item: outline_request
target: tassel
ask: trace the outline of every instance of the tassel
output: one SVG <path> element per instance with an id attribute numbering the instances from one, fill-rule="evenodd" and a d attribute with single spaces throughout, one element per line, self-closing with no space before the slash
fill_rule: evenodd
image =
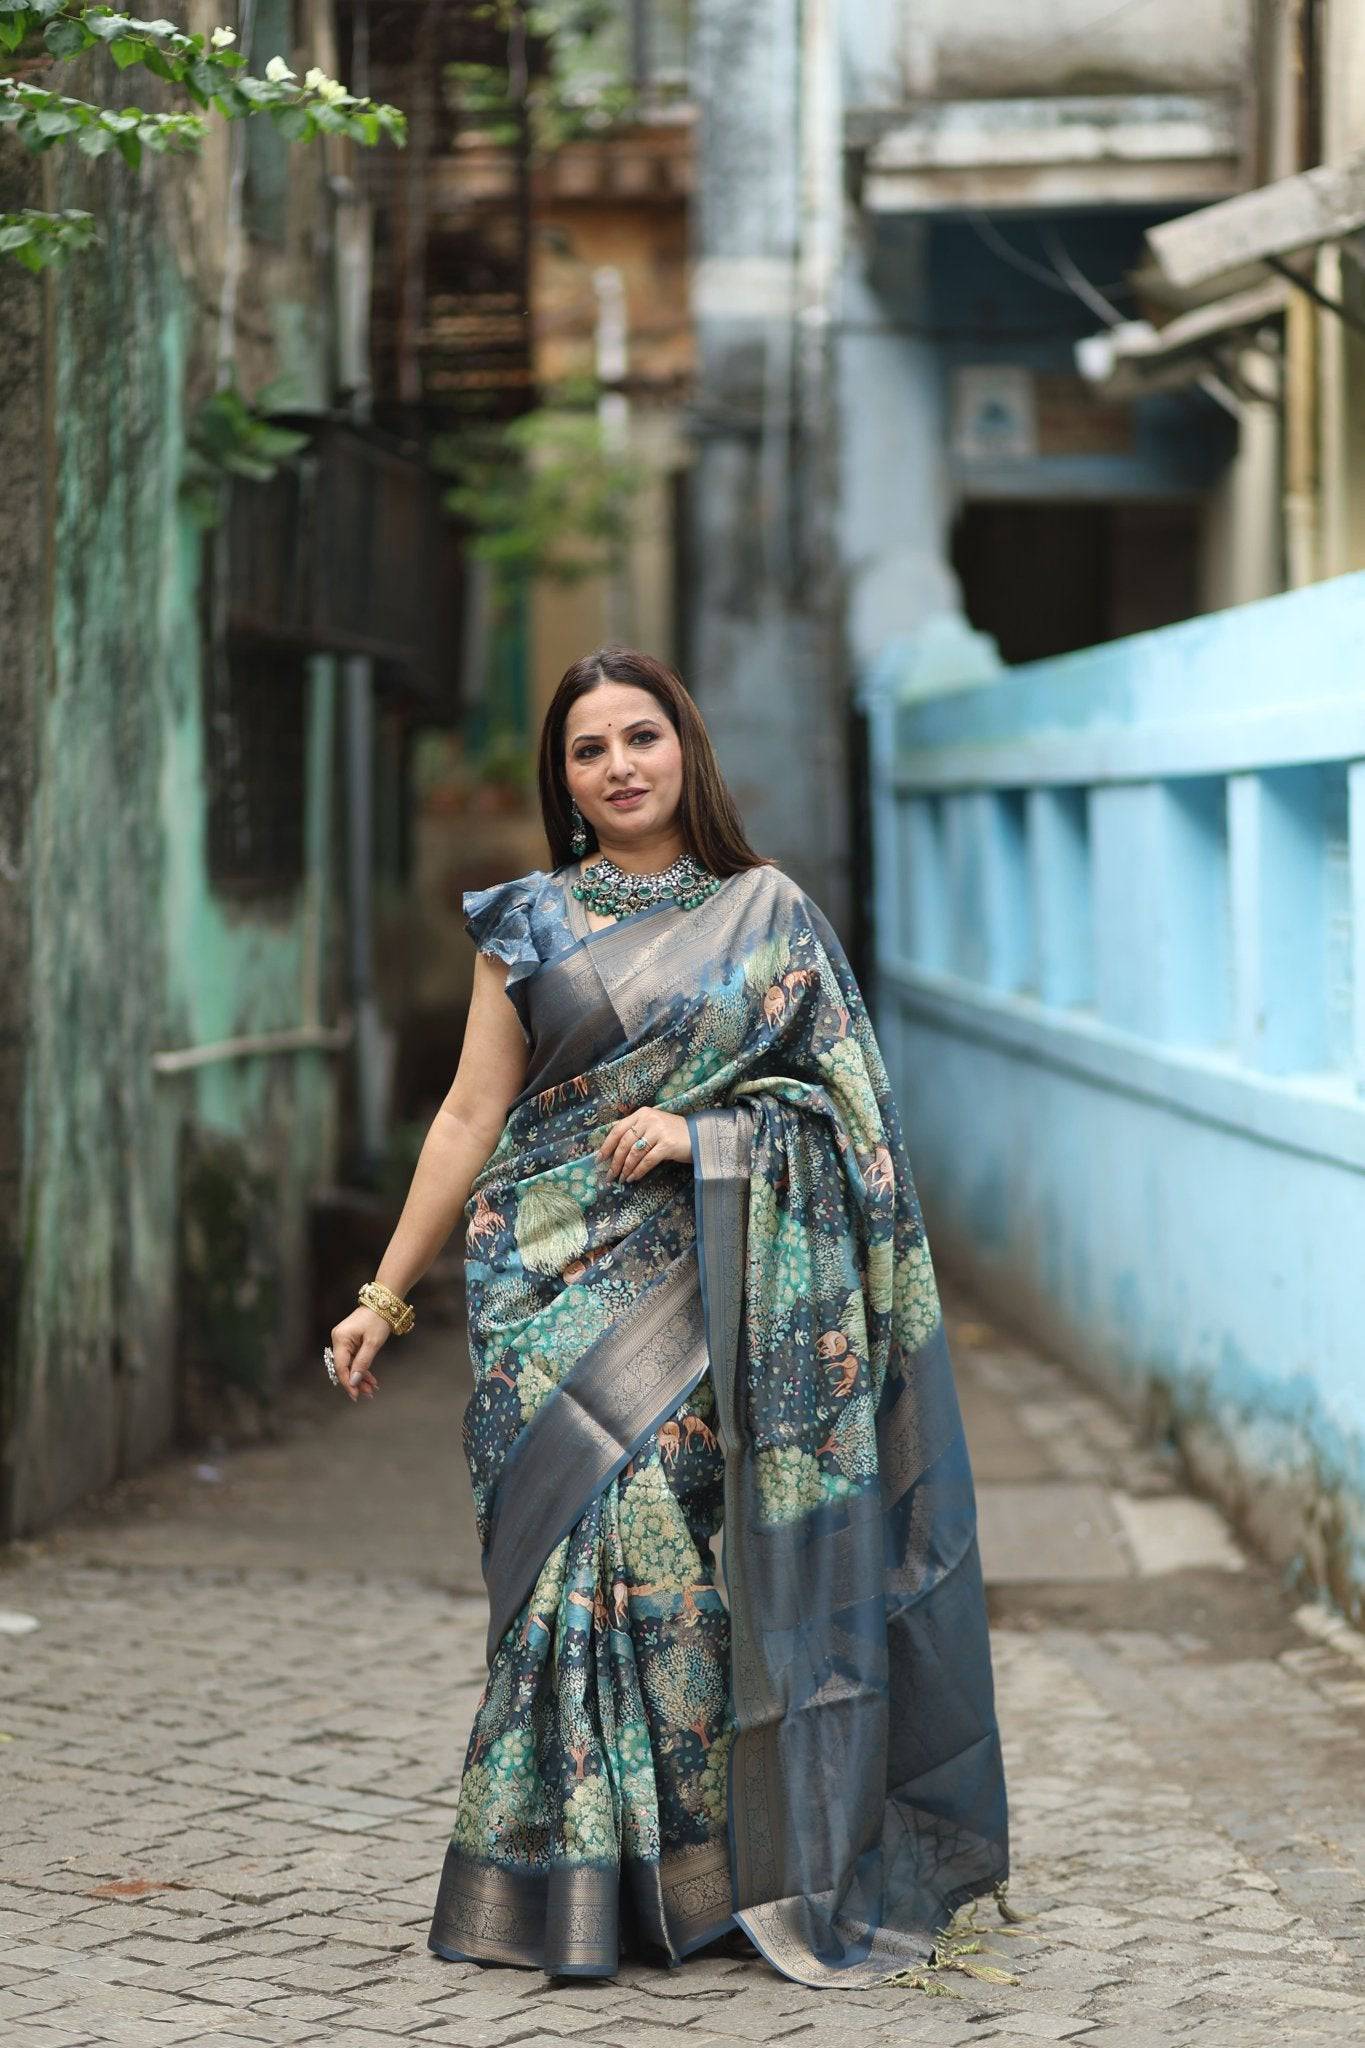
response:
<path id="1" fill-rule="evenodd" d="M 1009 1922 L 1024 1922 L 1037 1917 L 1012 1904 L 1007 1897 L 1008 1878 L 997 1881 L 993 1889 L 993 1895 L 1000 1918 Z"/>
<path id="2" fill-rule="evenodd" d="M 999 1952 L 987 1949 L 976 1922 L 978 1900 L 973 1898 L 957 1909 L 948 1925 L 938 1930 L 930 1961 L 924 1968 L 927 1973 L 955 1971 L 990 1983 L 1017 1984 L 1020 1980 L 1016 1975 L 978 1959 L 985 1953 L 994 1954 Z M 926 1973 L 907 1971 L 893 1976 L 889 1982 L 942 1995 L 963 1996 L 959 1993 L 949 1993 L 946 1986 L 929 1983 Z M 997 1886 L 996 1901 L 1000 1906 L 1000 1890 Z"/>

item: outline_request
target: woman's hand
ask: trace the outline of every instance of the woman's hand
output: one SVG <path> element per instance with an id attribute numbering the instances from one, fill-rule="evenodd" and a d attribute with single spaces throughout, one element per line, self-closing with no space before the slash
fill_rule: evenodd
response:
<path id="1" fill-rule="evenodd" d="M 372 1399 L 378 1383 L 370 1368 L 372 1360 L 392 1333 L 390 1324 L 375 1311 L 362 1305 L 336 1326 L 330 1335 L 338 1380 L 353 1402 L 362 1394 Z"/>
<path id="2" fill-rule="evenodd" d="M 653 1107 L 642 1107 L 620 1118 L 611 1126 L 595 1157 L 605 1164 L 606 1178 L 624 1181 L 637 1180 L 664 1160 L 691 1163 L 690 1129 L 685 1117 Z M 646 1140 L 645 1149 L 635 1149 L 637 1138 Z"/>

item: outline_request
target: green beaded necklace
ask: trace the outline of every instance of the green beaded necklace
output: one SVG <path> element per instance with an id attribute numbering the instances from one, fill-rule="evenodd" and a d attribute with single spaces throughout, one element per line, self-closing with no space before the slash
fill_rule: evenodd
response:
<path id="1" fill-rule="evenodd" d="M 619 918 L 674 898 L 685 911 L 696 907 L 718 888 L 722 879 L 703 869 L 690 853 L 685 852 L 661 872 L 626 873 L 608 855 L 599 855 L 590 869 L 580 869 L 581 880 L 572 885 L 572 894 L 598 916 Z"/>

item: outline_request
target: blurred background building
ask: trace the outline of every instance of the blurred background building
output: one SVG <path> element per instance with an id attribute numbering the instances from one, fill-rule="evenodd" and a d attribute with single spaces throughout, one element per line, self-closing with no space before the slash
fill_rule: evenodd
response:
<path id="1" fill-rule="evenodd" d="M 940 1258 L 1180 1442 L 1196 1472 L 1291 1569 L 1354 1605 L 1365 1582 L 1365 1375 L 1361 1371 L 1365 1038 L 1365 698 L 1355 662 L 1365 610 L 1365 23 L 1349 0 L 1057 0 L 1042 13 L 992 0 L 711 0 L 256 0 L 237 23 L 256 70 L 277 50 L 405 109 L 407 150 L 294 152 L 257 122 L 138 182 L 0 148 L 0 206 L 96 193 L 106 243 L 36 282 L 10 277 L 0 348 L 6 812 L 0 917 L 6 1273 L 0 1521 L 23 1531 L 185 1430 L 253 1428 L 370 1271 L 459 1050 L 471 970 L 460 893 L 545 861 L 534 787 L 534 737 L 562 668 L 607 637 L 675 659 L 702 706 L 752 835 L 830 912 L 873 996 Z M 261 416 L 307 445 L 230 486 L 216 524 L 197 524 L 228 367 Z"/>

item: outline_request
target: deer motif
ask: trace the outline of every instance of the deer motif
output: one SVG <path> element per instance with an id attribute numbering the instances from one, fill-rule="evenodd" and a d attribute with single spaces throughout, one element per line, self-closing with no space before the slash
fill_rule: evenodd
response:
<path id="1" fill-rule="evenodd" d="M 480 1242 L 484 1239 L 495 1236 L 498 1230 L 504 1227 L 506 1220 L 504 1213 L 491 1206 L 484 1191 L 480 1191 L 476 1199 L 475 1211 L 468 1224 L 466 1231 L 466 1243 Z"/>
<path id="2" fill-rule="evenodd" d="M 701 1614 L 694 1596 L 698 1593 L 712 1590 L 708 1582 L 702 1581 L 681 1587 L 645 1582 L 639 1582 L 629 1589 L 631 1594 L 639 1596 L 681 1594 L 682 1601 L 681 1620 L 684 1626 L 692 1627 L 700 1622 Z"/>
<path id="3" fill-rule="evenodd" d="M 595 1261 L 609 1258 L 614 1247 L 605 1245 L 587 1248 L 572 1259 L 561 1270 L 561 1277 L 569 1284 L 579 1280 L 590 1268 Z"/>
<path id="4" fill-rule="evenodd" d="M 709 1449 L 716 1446 L 716 1436 L 701 1417 L 693 1414 L 682 1416 L 681 1421 L 686 1443 L 689 1449 L 694 1437 L 700 1436 L 703 1447 Z"/>
<path id="5" fill-rule="evenodd" d="M 522 1648 L 529 1646 L 533 1628 L 539 1628 L 548 1641 L 551 1633 L 548 1623 L 544 1617 L 530 1609 L 520 1640 Z"/>
<path id="6" fill-rule="evenodd" d="M 657 1438 L 662 1458 L 669 1463 L 676 1463 L 681 1443 L 681 1431 L 677 1421 L 671 1420 L 661 1425 L 657 1432 Z"/>
<path id="7" fill-rule="evenodd" d="M 873 1152 L 871 1164 L 865 1171 L 864 1178 L 869 1191 L 879 1194 L 892 1191 L 894 1187 L 894 1168 L 889 1148 L 884 1144 L 878 1144 Z"/>
<path id="8" fill-rule="evenodd" d="M 837 1375 L 832 1391 L 837 1397 L 844 1397 L 851 1393 L 856 1382 L 860 1360 L 850 1346 L 847 1336 L 839 1329 L 823 1331 L 816 1340 L 816 1353 L 824 1363 L 826 1370 Z"/>
<path id="9" fill-rule="evenodd" d="M 617 1579 L 613 1583 L 612 1591 L 614 1620 L 617 1627 L 625 1626 L 629 1611 L 629 1590 L 625 1580 Z"/>

